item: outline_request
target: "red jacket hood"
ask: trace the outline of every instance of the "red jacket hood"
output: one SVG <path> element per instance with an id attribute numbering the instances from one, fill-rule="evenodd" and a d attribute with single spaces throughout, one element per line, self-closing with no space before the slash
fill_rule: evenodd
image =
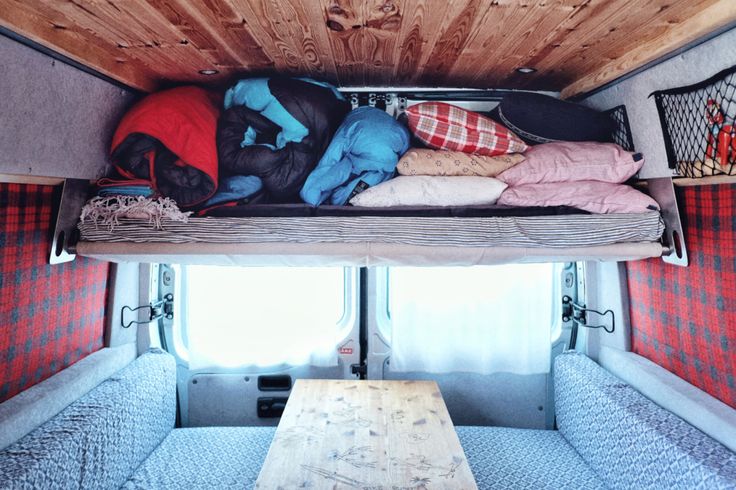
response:
<path id="1" fill-rule="evenodd" d="M 204 172 L 216 183 L 218 178 L 218 166 L 216 142 L 217 121 L 220 113 L 221 97 L 204 89 L 193 86 L 185 86 L 167 90 L 149 95 L 135 105 L 125 114 L 113 136 L 111 151 L 124 141 L 126 137 L 133 133 L 142 133 L 157 139 L 172 152 L 177 155 L 182 162 Z M 121 172 L 130 177 L 123 169 L 118 168 Z"/>

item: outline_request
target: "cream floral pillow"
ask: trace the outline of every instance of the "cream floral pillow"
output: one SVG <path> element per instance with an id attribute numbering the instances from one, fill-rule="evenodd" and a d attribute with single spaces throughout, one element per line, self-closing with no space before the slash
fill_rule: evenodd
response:
<path id="1" fill-rule="evenodd" d="M 471 176 L 399 176 L 369 188 L 358 194 L 349 201 L 353 206 L 364 207 L 425 206 L 456 206 L 493 205 L 508 185 L 494 178 Z"/>
<path id="2" fill-rule="evenodd" d="M 398 173 L 402 175 L 460 176 L 494 177 L 524 160 L 524 155 L 517 153 L 506 154 L 495 156 L 486 156 L 455 151 L 426 149 L 410 149 L 399 161 L 397 167 Z"/>

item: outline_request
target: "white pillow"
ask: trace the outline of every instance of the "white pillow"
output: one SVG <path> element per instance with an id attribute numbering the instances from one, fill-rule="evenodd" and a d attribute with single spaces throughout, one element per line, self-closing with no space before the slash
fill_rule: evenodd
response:
<path id="1" fill-rule="evenodd" d="M 399 176 L 390 180 L 369 188 L 352 198 L 350 204 L 361 207 L 422 206 L 461 206 L 494 204 L 508 185 L 494 178 L 471 176 Z"/>

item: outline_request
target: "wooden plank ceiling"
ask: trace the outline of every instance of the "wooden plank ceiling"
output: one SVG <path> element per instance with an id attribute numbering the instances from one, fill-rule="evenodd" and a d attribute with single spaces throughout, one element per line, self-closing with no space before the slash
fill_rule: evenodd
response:
<path id="1" fill-rule="evenodd" d="M 589 91 L 736 20 L 736 0 L 201 0 L 0 0 L 0 25 L 33 40 L 132 87 L 150 91 L 172 82 L 227 83 L 237 75 L 277 73 L 308 76 L 327 80 L 342 86 L 425 86 L 559 90 L 566 97 Z M 516 72 L 519 67 L 532 67 L 538 71 L 526 75 Z M 217 70 L 217 75 L 202 75 L 200 70 Z"/>

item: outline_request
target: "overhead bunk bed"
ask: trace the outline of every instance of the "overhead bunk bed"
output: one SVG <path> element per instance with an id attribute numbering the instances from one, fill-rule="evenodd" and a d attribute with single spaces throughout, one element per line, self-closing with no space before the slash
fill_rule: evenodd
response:
<path id="1" fill-rule="evenodd" d="M 75 3 L 41 0 L 33 2 L 6 2 L 0 14 L 0 27 L 28 44 L 58 53 L 57 57 L 119 84 L 130 97 L 136 89 L 149 94 L 180 83 L 222 88 L 236 76 L 274 74 L 320 78 L 344 87 L 506 87 L 556 91 L 564 100 L 589 93 L 733 26 L 736 10 L 728 0 L 671 3 L 666 9 L 654 1 L 631 8 L 625 0 L 606 2 L 593 9 L 585 2 L 539 2 L 533 6 L 478 2 L 380 2 L 359 8 L 349 2 L 329 1 L 170 3 L 133 2 L 121 9 L 103 2 L 82 8 Z M 248 262 L 317 263 L 327 261 L 352 263 L 465 264 L 505 261 L 585 259 L 619 260 L 659 256 L 685 258 L 684 250 L 677 246 L 678 214 L 670 180 L 648 183 L 659 209 L 639 213 L 587 214 L 565 209 L 332 209 L 328 206 L 281 209 L 255 207 L 239 217 L 189 217 L 186 223 L 163 218 L 157 228 L 146 219 L 122 218 L 111 229 L 106 223 L 81 222 L 79 243 L 74 239 L 82 205 L 77 194 L 65 190 L 51 260 L 63 260 L 72 249 L 83 255 L 120 260 L 161 260 L 173 255 L 198 261 Z M 472 107 L 472 103 L 496 102 L 503 91 L 347 90 L 352 106 L 377 105 L 396 116 L 413 101 L 442 100 L 462 102 L 464 107 L 486 112 L 490 107 Z M 73 173 L 80 179 L 100 176 L 101 158 L 78 163 L 85 170 Z M 90 135 L 106 138 L 105 127 Z M 17 169 L 31 163 L 19 160 Z M 83 184 L 67 182 L 69 189 Z"/>
<path id="2" fill-rule="evenodd" d="M 426 216 L 427 210 L 416 210 L 410 215 L 401 216 L 402 210 L 393 211 L 398 215 L 367 216 L 339 213 L 334 216 L 284 217 L 189 218 L 187 222 L 162 220 L 161 229 L 144 219 L 123 218 L 112 228 L 90 222 L 80 223 L 81 239 L 76 248 L 78 254 L 112 261 L 158 262 L 165 255 L 180 262 L 238 264 L 329 265 L 465 265 L 515 262 L 594 260 L 626 260 L 661 256 L 664 251 L 660 239 L 664 230 L 664 224 L 658 211 L 639 214 L 544 214 L 532 216 L 497 215 L 473 216 L 471 207 L 458 212 L 467 216 Z"/>
<path id="3" fill-rule="evenodd" d="M 419 206 L 369 207 L 297 204 L 254 204 L 224 210 L 225 216 L 188 216 L 169 204 L 152 213 L 143 213 L 137 217 L 106 217 L 87 212 L 78 224 L 80 239 L 74 249 L 80 255 L 111 261 L 200 263 L 230 265 L 341 265 L 364 266 L 395 265 L 423 266 L 440 265 L 474 265 L 519 262 L 595 260 L 619 261 L 671 255 L 671 232 L 665 233 L 666 227 L 676 230 L 679 224 L 678 210 L 664 209 L 675 205 L 671 179 L 655 179 L 650 193 L 660 205 L 644 212 L 596 214 L 565 206 L 542 207 L 488 206 Z M 359 93 L 348 94 L 354 108 L 361 105 L 378 107 L 398 119 L 412 102 L 447 98 L 449 93 L 427 92 Z M 451 93 L 452 99 L 480 111 L 495 106 L 504 91 L 468 91 Z M 615 124 L 614 141 L 627 150 L 634 150 L 624 106 L 607 113 Z"/>
<path id="4" fill-rule="evenodd" d="M 343 87 L 514 87 L 532 90 L 553 90 L 566 100 L 589 93 L 733 26 L 736 10 L 731 0 L 669 3 L 666 9 L 656 1 L 631 7 L 625 0 L 605 2 L 593 9 L 585 2 L 539 2 L 534 5 L 492 2 L 408 2 L 396 0 L 357 7 L 350 2 L 332 1 L 247 2 L 135 2 L 118 9 L 103 1 L 82 7 L 75 3 L 43 0 L 32 2 L 4 2 L 0 22 L 3 32 L 102 78 L 121 84 L 125 94 L 151 93 L 179 83 L 222 87 L 236 76 L 276 73 L 325 79 Z M 81 222 L 81 241 L 73 240 L 81 206 L 78 194 L 65 192 L 51 260 L 63 260 L 72 249 L 89 256 L 135 260 L 154 260 L 175 254 L 196 260 L 245 261 L 303 261 L 327 256 L 353 263 L 485 263 L 509 260 L 628 259 L 663 255 L 686 257 L 676 237 L 680 234 L 672 184 L 667 179 L 649 187 L 660 208 L 630 216 L 623 214 L 593 215 L 560 210 L 531 214 L 507 209 L 434 211 L 422 210 L 363 211 L 320 209 L 295 211 L 306 216 L 290 215 L 284 211 L 253 210 L 253 215 L 234 218 L 190 217 L 187 223 L 163 220 L 160 229 L 149 225 L 147 219 L 121 218 L 113 229 L 99 223 Z M 436 93 L 405 90 L 376 92 L 346 89 L 355 105 L 382 105 L 394 116 L 413 100 L 496 100 L 501 91 Z M 79 161 L 78 179 L 98 177 L 102 160 Z M 103 127 L 89 135 L 106 137 Z M 55 163 L 34 164 L 33 171 Z M 70 123 L 61 133 L 79 129 Z M 32 165 L 19 159 L 17 169 Z M 699 106 L 692 114 L 703 114 Z"/>

